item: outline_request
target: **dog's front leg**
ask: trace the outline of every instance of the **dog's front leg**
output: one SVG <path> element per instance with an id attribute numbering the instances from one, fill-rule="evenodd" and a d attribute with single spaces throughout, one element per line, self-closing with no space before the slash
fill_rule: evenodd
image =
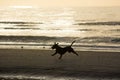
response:
<path id="1" fill-rule="evenodd" d="M 55 53 L 50 56 L 53 56 L 57 54 L 57 53 L 56 51 Z"/>
<path id="2" fill-rule="evenodd" d="M 62 53 L 59 58 L 60 60 L 62 57 Z"/>

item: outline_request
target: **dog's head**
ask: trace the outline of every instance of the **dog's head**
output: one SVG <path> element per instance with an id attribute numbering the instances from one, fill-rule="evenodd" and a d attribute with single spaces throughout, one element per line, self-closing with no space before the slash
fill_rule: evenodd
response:
<path id="1" fill-rule="evenodd" d="M 53 46 L 50 48 L 55 49 L 58 45 L 60 43 L 57 43 L 55 42 Z"/>

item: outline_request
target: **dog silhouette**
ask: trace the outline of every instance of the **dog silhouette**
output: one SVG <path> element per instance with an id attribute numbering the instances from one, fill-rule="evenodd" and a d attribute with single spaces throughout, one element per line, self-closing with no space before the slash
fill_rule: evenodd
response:
<path id="1" fill-rule="evenodd" d="M 78 57 L 78 55 L 74 50 L 72 47 L 72 46 L 75 41 L 74 41 L 71 43 L 72 44 L 63 48 L 58 45 L 60 43 L 54 43 L 54 45 L 50 48 L 55 49 L 55 53 L 51 55 L 53 56 L 57 54 L 61 54 L 60 55 L 59 59 L 61 59 L 63 55 L 67 52 L 71 53 L 72 51 L 72 53 L 77 55 Z"/>

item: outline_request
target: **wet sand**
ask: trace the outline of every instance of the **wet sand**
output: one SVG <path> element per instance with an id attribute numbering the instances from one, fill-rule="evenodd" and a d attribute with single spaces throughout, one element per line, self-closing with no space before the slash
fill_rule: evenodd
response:
<path id="1" fill-rule="evenodd" d="M 67 76 L 71 76 L 72 72 L 75 75 L 91 75 L 91 73 L 96 76 L 105 76 L 103 75 L 112 76 L 120 76 L 120 52 L 108 52 L 90 51 L 78 51 L 76 52 L 80 55 L 79 56 L 73 55 L 75 54 L 67 53 L 65 54 L 61 60 L 58 59 L 59 55 L 53 56 L 50 55 L 55 52 L 51 50 L 44 50 L 26 49 L 0 49 L 0 73 L 16 71 L 17 72 L 22 72 L 22 70 L 26 72 L 30 73 L 34 72 L 33 73 L 49 75 L 49 74 L 52 75 L 56 74 L 58 75 L 62 75 L 66 74 Z"/>

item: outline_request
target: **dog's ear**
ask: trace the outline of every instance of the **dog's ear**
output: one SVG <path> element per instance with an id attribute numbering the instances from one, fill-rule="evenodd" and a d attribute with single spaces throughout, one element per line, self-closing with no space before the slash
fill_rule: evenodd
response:
<path id="1" fill-rule="evenodd" d="M 60 44 L 55 42 L 54 42 L 54 44 Z"/>
<path id="2" fill-rule="evenodd" d="M 56 42 L 53 43 L 56 44 Z"/>

